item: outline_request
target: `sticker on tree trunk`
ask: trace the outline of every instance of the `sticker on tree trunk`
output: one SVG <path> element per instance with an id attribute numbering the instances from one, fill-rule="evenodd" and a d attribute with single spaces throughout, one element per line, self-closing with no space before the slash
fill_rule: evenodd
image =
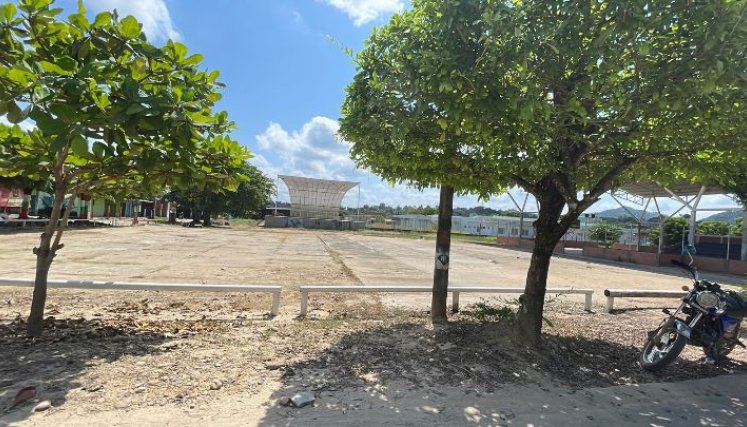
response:
<path id="1" fill-rule="evenodd" d="M 436 256 L 436 269 L 439 270 L 448 270 L 449 268 L 449 253 L 446 251 L 442 251 L 438 250 Z"/>

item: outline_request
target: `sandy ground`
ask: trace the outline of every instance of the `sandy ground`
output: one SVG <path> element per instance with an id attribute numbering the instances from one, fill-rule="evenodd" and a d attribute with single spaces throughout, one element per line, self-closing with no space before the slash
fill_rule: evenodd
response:
<path id="1" fill-rule="evenodd" d="M 190 229 L 166 226 L 129 228 L 76 230 L 69 234 L 51 272 L 51 278 L 192 283 L 277 284 L 285 287 L 280 316 L 267 321 L 270 301 L 267 295 L 51 290 L 47 306 L 48 328 L 42 340 L 30 341 L 23 336 L 23 324 L 30 302 L 30 288 L 0 288 L 0 382 L 0 425 L 266 425 L 602 425 L 741 425 L 747 417 L 744 405 L 745 350 L 737 349 L 728 363 L 718 368 L 698 364 L 699 351 L 688 348 L 679 362 L 659 376 L 640 372 L 635 360 L 646 331 L 659 323 L 661 312 L 645 309 L 675 304 L 670 301 L 625 300 L 615 305 L 626 309 L 613 315 L 603 313 L 602 290 L 609 287 L 677 289 L 688 281 L 675 269 L 638 268 L 559 257 L 551 264 L 550 287 L 595 288 L 595 313 L 583 312 L 583 297 L 550 298 L 547 309 L 549 321 L 544 352 L 526 354 L 502 332 L 502 322 L 482 324 L 465 314 L 455 316 L 447 331 L 434 330 L 427 322 L 428 295 L 313 295 L 309 319 L 297 320 L 299 284 L 428 285 L 433 267 L 433 240 L 294 230 L 232 229 Z M 530 253 L 454 241 L 451 264 L 452 285 L 522 286 Z M 32 278 L 34 263 L 32 252 L 38 233 L 0 233 L 0 277 Z M 276 400 L 309 390 L 317 399 L 313 407 L 289 408 L 276 405 Z M 11 409 L 15 392 L 28 385 L 38 388 L 36 401 Z M 53 408 L 31 416 L 30 408 L 38 401 L 50 400 Z M 462 307 L 490 295 L 462 295 Z M 743 285 L 739 277 L 716 277 L 724 283 Z"/>

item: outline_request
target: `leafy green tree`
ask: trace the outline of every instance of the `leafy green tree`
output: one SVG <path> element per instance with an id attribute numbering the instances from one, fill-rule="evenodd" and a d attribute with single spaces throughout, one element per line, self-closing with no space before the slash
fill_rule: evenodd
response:
<path id="1" fill-rule="evenodd" d="M 665 0 L 541 0 L 509 1 L 414 0 L 412 9 L 394 16 L 388 25 L 375 31 L 358 57 L 358 73 L 348 88 L 343 115 L 343 135 L 354 144 L 351 151 L 360 164 L 393 181 L 414 179 L 426 185 L 440 185 L 445 175 L 450 186 L 480 194 L 498 192 L 507 185 L 518 185 L 537 198 L 540 208 L 535 224 L 536 239 L 518 314 L 518 332 L 532 344 L 540 341 L 547 278 L 553 249 L 575 220 L 607 191 L 629 180 L 652 174 L 647 167 L 660 159 L 698 157 L 720 149 L 744 150 L 745 134 L 744 107 L 747 34 L 746 2 L 734 0 L 695 2 Z M 627 174 L 633 167 L 646 173 Z M 459 167 L 447 169 L 450 160 Z"/>
<path id="2" fill-rule="evenodd" d="M 744 144 L 739 138 L 735 136 L 733 146 L 720 149 L 711 149 L 704 155 L 688 157 L 685 161 L 677 162 L 677 165 L 667 165 L 655 168 L 656 171 L 676 169 L 679 176 L 701 183 L 711 185 L 717 185 L 736 196 L 744 208 L 742 222 L 747 218 L 747 154 L 743 149 Z M 741 260 L 747 261 L 747 228 L 737 230 L 736 234 L 742 234 L 742 247 Z M 746 92 L 745 85 L 741 88 Z M 739 131 L 737 126 L 735 132 Z"/>
<path id="3" fill-rule="evenodd" d="M 714 168 L 708 168 L 708 173 L 714 181 L 727 190 L 732 192 L 739 200 L 744 209 L 743 216 L 732 230 L 734 234 L 742 236 L 741 243 L 741 254 L 740 259 L 747 262 L 747 227 L 742 226 L 747 219 L 747 155 L 742 154 L 742 158 L 738 158 L 732 153 L 726 151 L 721 153 L 723 161 L 718 162 L 719 164 Z M 723 168 L 726 164 L 727 168 Z"/>
<path id="4" fill-rule="evenodd" d="M 744 230 L 743 226 L 744 222 L 744 218 L 737 218 L 734 225 L 730 228 L 730 234 L 733 235 L 742 235 Z"/>
<path id="5" fill-rule="evenodd" d="M 166 186 L 179 187 L 189 184 L 197 171 L 226 187 L 236 187 L 238 178 L 222 172 L 244 162 L 247 152 L 236 142 L 221 136 L 232 127 L 225 112 L 214 113 L 211 108 L 220 98 L 218 72 L 199 71 L 202 55 L 188 55 L 185 45 L 171 41 L 159 49 L 148 42 L 137 20 L 130 15 L 121 19 L 115 14 L 103 11 L 90 22 L 82 3 L 66 20 L 58 17 L 62 10 L 52 8 L 52 0 L 20 0 L 18 4 L 8 3 L 0 6 L 0 113 L 12 123 L 31 122 L 36 128 L 28 133 L 17 127 L 0 126 L 0 175 L 22 176 L 35 180 L 49 179 L 55 196 L 49 223 L 34 251 L 37 257 L 35 285 L 28 329 L 30 335 L 39 336 L 42 332 L 48 273 L 61 244 L 70 208 L 62 214 L 65 194 L 95 193 L 118 183 L 144 191 Z"/>
<path id="6" fill-rule="evenodd" d="M 589 227 L 589 237 L 594 240 L 601 243 L 606 246 L 609 246 L 614 243 L 618 242 L 624 231 L 619 225 L 608 222 L 598 222 Z"/>
<path id="7" fill-rule="evenodd" d="M 728 223 L 717 221 L 703 221 L 697 224 L 697 233 L 703 235 L 721 236 L 725 236 L 730 234 L 730 227 Z"/>
<path id="8" fill-rule="evenodd" d="M 340 133 L 346 140 L 352 141 L 351 156 L 360 167 L 366 168 L 392 182 L 413 184 L 419 188 L 440 188 L 438 225 L 431 314 L 434 323 L 447 322 L 446 307 L 449 269 L 450 241 L 454 194 L 470 192 L 486 195 L 501 189 L 504 185 L 491 152 L 470 134 L 463 133 L 457 123 L 449 124 L 453 119 L 450 115 L 446 89 L 457 90 L 446 76 L 439 82 L 430 81 L 426 74 L 437 72 L 436 68 L 428 68 L 435 50 L 444 51 L 452 49 L 452 40 L 442 37 L 434 37 L 430 29 L 422 27 L 417 11 L 393 16 L 388 26 L 374 31 L 364 50 L 357 55 L 358 72 L 349 86 L 343 106 Z M 447 63 L 445 70 L 459 70 L 475 60 L 475 52 L 464 52 L 440 58 Z M 415 9 L 423 6 L 423 2 L 418 2 Z M 446 97 L 439 96 L 442 90 Z"/>
<path id="9" fill-rule="evenodd" d="M 273 181 L 265 175 L 258 168 L 248 163 L 246 163 L 237 168 L 236 172 L 247 178 L 238 185 L 235 191 L 225 191 L 207 190 L 195 187 L 175 190 L 167 194 L 166 198 L 178 202 L 180 206 L 187 208 L 194 212 L 199 212 L 198 216 L 206 226 L 210 225 L 211 214 L 223 214 L 227 213 L 235 217 L 251 217 L 271 205 L 271 196 L 274 192 L 275 187 Z"/>
<path id="10" fill-rule="evenodd" d="M 267 176 L 260 170 L 256 167 L 248 163 L 241 168 L 241 174 L 247 177 L 247 180 L 241 183 L 235 192 L 231 192 L 225 193 L 226 197 L 226 206 L 223 211 L 235 217 L 255 217 L 272 204 L 272 196 L 275 191 L 275 185 L 272 179 Z"/>
<path id="11" fill-rule="evenodd" d="M 663 241 L 664 245 L 670 245 L 681 244 L 684 237 L 688 234 L 690 225 L 689 220 L 684 217 L 674 217 L 664 221 L 664 239 Z M 650 230 L 648 236 L 649 241 L 657 245 L 660 237 L 661 228 L 657 226 Z"/>

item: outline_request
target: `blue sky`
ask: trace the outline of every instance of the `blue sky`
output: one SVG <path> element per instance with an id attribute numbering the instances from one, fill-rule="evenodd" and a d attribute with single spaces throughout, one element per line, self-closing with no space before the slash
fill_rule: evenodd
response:
<path id="1" fill-rule="evenodd" d="M 392 14 L 408 6 L 408 0 L 84 0 L 91 14 L 104 10 L 117 9 L 121 16 L 132 14 L 143 24 L 143 29 L 154 44 L 160 45 L 170 38 L 183 42 L 192 52 L 204 54 L 206 67 L 219 70 L 226 85 L 219 108 L 227 111 L 239 127 L 233 136 L 249 148 L 255 156 L 252 162 L 273 178 L 280 174 L 361 182 L 360 191 L 352 190 L 343 203 L 350 206 L 385 203 L 392 205 L 438 205 L 438 190 L 419 191 L 402 186 L 391 187 L 374 175 L 356 168 L 349 158 L 347 143 L 338 140 L 335 135 L 345 88 L 355 73 L 355 64 L 344 52 L 345 48 L 360 49 L 374 26 L 384 24 Z M 485 202 L 478 201 L 476 197 L 461 197 L 454 201 L 457 206 L 483 205 L 498 208 L 513 208 L 512 200 L 504 195 Z M 716 197 L 703 201 L 707 207 L 734 206 L 733 201 Z M 611 198 L 605 196 L 591 211 L 619 207 Z M 75 0 L 57 0 L 68 11 L 75 7 Z M 287 200 L 287 189 L 279 183 L 279 198 Z M 675 204 L 664 201 L 664 210 L 670 210 Z M 515 189 L 516 200 L 523 200 L 523 195 Z"/>

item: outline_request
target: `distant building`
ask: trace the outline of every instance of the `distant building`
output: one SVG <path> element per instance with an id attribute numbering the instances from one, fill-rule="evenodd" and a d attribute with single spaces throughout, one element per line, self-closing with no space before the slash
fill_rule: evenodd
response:
<path id="1" fill-rule="evenodd" d="M 524 218 L 523 221 L 518 217 L 500 216 L 472 216 L 468 217 L 456 216 L 452 216 L 452 232 L 456 232 L 473 235 L 492 236 L 520 237 L 531 239 L 535 234 L 533 224 L 534 218 Z M 435 231 L 437 228 L 438 217 L 435 215 L 394 215 L 392 218 L 395 224 L 395 228 L 402 230 L 431 231 Z"/>

